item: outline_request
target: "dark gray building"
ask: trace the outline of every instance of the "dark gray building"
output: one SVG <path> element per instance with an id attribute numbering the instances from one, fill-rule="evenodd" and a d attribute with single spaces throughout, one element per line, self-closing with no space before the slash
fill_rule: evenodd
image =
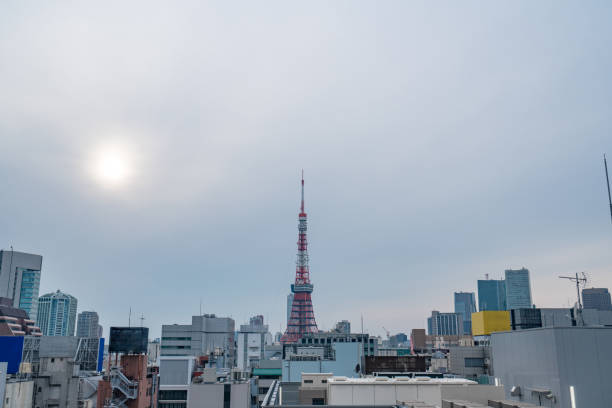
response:
<path id="1" fill-rule="evenodd" d="M 77 337 L 101 337 L 101 327 L 99 324 L 99 317 L 96 311 L 84 311 L 78 314 L 77 323 Z"/>
<path id="2" fill-rule="evenodd" d="M 611 296 L 607 288 L 586 288 L 582 290 L 583 307 L 586 309 L 612 310 L 612 305 Z"/>

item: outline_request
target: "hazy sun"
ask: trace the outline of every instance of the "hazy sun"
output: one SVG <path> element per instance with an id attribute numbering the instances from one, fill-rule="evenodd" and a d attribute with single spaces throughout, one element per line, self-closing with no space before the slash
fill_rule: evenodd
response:
<path id="1" fill-rule="evenodd" d="M 130 157 L 126 148 L 116 145 L 111 145 L 98 148 L 94 157 L 93 173 L 98 181 L 107 186 L 118 186 L 126 183 L 129 178 L 131 172 L 130 163 Z"/>

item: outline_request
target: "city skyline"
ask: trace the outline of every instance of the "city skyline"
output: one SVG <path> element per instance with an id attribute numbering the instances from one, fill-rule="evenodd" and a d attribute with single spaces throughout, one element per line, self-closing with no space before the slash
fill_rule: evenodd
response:
<path id="1" fill-rule="evenodd" d="M 358 10 L 346 5 L 318 4 L 311 7 L 283 4 L 264 10 L 246 3 L 241 11 L 225 3 L 189 4 L 168 9 L 159 4 L 85 5 L 30 5 L 14 3 L 0 6 L 0 59 L 12 62 L 0 68 L 0 138 L 3 146 L 0 170 L 5 180 L 1 208 L 0 249 L 43 255 L 39 293 L 67 292 L 79 299 L 79 310 L 97 310 L 103 328 L 128 325 L 139 325 L 142 314 L 154 338 L 168 322 L 186 323 L 200 311 L 234 319 L 237 326 L 262 313 L 272 333 L 285 330 L 287 290 L 295 275 L 295 212 L 299 207 L 299 171 L 303 167 L 307 178 L 311 277 L 317 289 L 311 295 L 319 329 L 330 330 L 338 320 L 349 320 L 358 332 L 362 314 L 366 331 L 384 337 L 383 325 L 393 333 L 424 327 L 431 311 L 452 312 L 454 291 L 477 292 L 477 279 L 502 279 L 506 269 L 529 268 L 532 300 L 538 307 L 562 307 L 575 303 L 575 287 L 557 276 L 587 271 L 593 287 L 612 288 L 612 237 L 601 154 L 612 154 L 612 84 L 607 39 L 612 36 L 610 5 L 582 4 L 551 8 L 543 4 L 504 4 L 453 5 L 437 10 L 418 4 L 363 4 Z M 405 300 L 416 280 L 421 288 Z"/>

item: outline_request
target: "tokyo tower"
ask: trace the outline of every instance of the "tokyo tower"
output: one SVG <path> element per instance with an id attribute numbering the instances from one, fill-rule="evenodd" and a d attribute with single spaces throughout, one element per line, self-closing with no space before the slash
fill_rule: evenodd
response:
<path id="1" fill-rule="evenodd" d="M 295 282 L 291 286 L 291 290 L 294 294 L 290 317 L 287 326 L 286 332 L 281 338 L 281 343 L 295 343 L 305 334 L 318 332 L 313 310 L 311 295 L 314 286 L 310 283 L 309 268 L 309 261 L 307 247 L 307 215 L 304 210 L 304 179 L 302 170 L 301 191 L 301 204 L 299 216 L 298 233 L 296 271 Z"/>

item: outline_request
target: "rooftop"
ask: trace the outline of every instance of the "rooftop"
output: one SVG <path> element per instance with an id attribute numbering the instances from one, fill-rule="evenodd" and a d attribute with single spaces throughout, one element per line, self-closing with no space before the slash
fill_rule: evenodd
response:
<path id="1" fill-rule="evenodd" d="M 350 378 L 345 377 L 333 377 L 328 380 L 328 384 L 347 385 L 374 384 L 397 384 L 401 385 L 408 384 L 450 384 L 454 385 L 473 384 L 477 384 L 477 382 L 460 378 L 441 378 L 419 377 L 412 378 L 408 377 L 396 377 L 392 378 L 384 377 Z"/>

